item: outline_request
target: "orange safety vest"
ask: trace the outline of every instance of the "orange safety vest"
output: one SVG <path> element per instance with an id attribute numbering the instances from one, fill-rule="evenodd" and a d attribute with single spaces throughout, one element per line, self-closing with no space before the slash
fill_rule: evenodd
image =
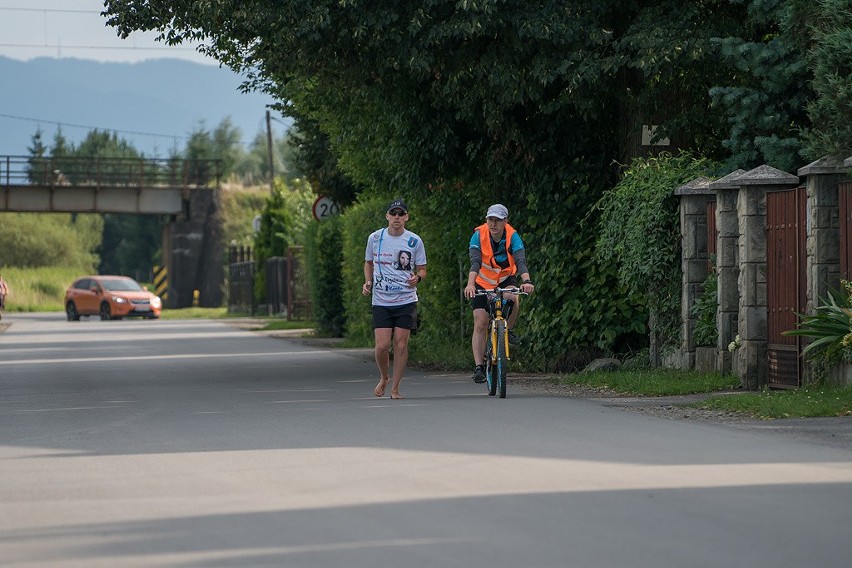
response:
<path id="1" fill-rule="evenodd" d="M 515 231 L 513 227 L 507 223 L 505 227 L 507 255 L 509 266 L 505 268 L 500 267 L 495 258 L 491 243 L 491 238 L 487 224 L 481 225 L 476 229 L 479 233 L 482 261 L 481 266 L 476 278 L 475 282 L 486 289 L 491 289 L 499 285 L 502 280 L 516 273 L 516 265 L 513 257 L 509 249 Z"/>

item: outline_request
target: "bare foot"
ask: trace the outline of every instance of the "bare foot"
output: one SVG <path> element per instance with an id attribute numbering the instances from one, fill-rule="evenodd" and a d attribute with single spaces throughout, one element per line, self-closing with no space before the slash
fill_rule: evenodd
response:
<path id="1" fill-rule="evenodd" d="M 377 397 L 383 397 L 384 395 L 386 386 L 389 380 L 389 377 L 384 377 L 380 379 L 380 380 L 374 390 L 374 395 Z"/>
<path id="2" fill-rule="evenodd" d="M 391 397 L 392 399 L 399 400 L 404 399 L 404 395 L 403 397 L 399 392 L 395 391 L 391 393 Z"/>

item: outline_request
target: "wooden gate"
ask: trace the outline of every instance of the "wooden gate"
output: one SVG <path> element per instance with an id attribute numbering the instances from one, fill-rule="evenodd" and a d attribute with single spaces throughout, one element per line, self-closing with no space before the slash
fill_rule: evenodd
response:
<path id="1" fill-rule="evenodd" d="M 784 331 L 796 329 L 797 313 L 804 313 L 806 309 L 806 193 L 804 186 L 795 189 L 767 192 L 767 224 L 766 231 L 767 253 L 767 297 L 768 367 L 768 386 L 775 388 L 795 388 L 801 385 L 802 368 L 800 355 L 802 346 L 801 338 L 782 335 Z"/>

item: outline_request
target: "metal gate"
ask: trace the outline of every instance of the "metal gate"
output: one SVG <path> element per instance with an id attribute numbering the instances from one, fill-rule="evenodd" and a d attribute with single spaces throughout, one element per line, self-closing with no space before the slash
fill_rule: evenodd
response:
<path id="1" fill-rule="evenodd" d="M 767 211 L 766 241 L 767 247 L 767 312 L 768 352 L 768 386 L 775 388 L 795 388 L 801 385 L 802 365 L 800 354 L 802 346 L 801 338 L 782 335 L 784 331 L 796 329 L 797 313 L 804 313 L 806 309 L 806 193 L 804 186 L 789 190 L 767 192 Z"/>

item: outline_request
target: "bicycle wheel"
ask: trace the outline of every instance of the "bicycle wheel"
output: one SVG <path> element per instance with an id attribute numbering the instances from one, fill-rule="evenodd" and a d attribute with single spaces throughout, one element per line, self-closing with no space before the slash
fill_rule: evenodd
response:
<path id="1" fill-rule="evenodd" d="M 507 368 L 508 360 L 506 350 L 506 339 L 507 333 L 505 320 L 498 320 L 496 329 L 497 337 L 496 378 L 496 382 L 499 389 L 499 393 L 500 398 L 506 398 Z"/>
<path id="2" fill-rule="evenodd" d="M 486 343 L 486 381 L 489 396 L 494 396 L 497 391 L 497 375 L 495 367 L 492 363 L 494 350 L 494 344 L 493 340 L 494 336 L 494 326 L 492 321 L 492 324 L 489 328 L 489 332 Z"/>

